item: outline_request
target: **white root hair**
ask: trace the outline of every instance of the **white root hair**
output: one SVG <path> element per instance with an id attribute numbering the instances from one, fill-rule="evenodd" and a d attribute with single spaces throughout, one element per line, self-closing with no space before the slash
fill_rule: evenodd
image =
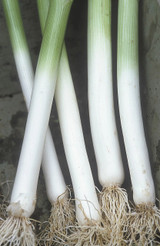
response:
<path id="1" fill-rule="evenodd" d="M 106 229 L 102 223 L 103 222 L 97 221 L 92 221 L 90 220 L 87 225 L 81 226 L 78 225 L 78 223 L 74 226 L 69 228 L 70 232 L 70 233 L 67 237 L 66 236 L 62 242 L 62 239 L 60 245 L 81 246 L 90 246 L 97 245 L 104 246 L 108 245 L 108 238 L 106 233 Z"/>
<path id="2" fill-rule="evenodd" d="M 160 240 L 159 243 L 157 241 L 160 237 L 160 211 L 155 205 L 151 204 L 142 204 L 136 206 L 130 217 L 130 244 L 128 245 L 135 245 L 144 246 L 153 245 L 154 243 L 158 243 L 159 246 L 160 244 Z"/>
<path id="3" fill-rule="evenodd" d="M 0 245 L 7 246 L 35 246 L 36 244 L 36 238 L 34 232 L 34 226 L 30 220 L 31 219 L 27 218 L 23 217 L 24 218 L 9 216 L 8 218 L 3 221 L 0 225 Z"/>
<path id="4" fill-rule="evenodd" d="M 128 238 L 129 217 L 129 216 L 131 212 L 131 208 L 128 200 L 128 196 L 126 190 L 117 186 L 111 186 L 103 189 L 99 196 L 100 196 L 100 201 L 102 212 L 103 221 L 105 221 L 106 227 L 107 228 L 106 232 L 108 235 L 109 241 L 108 246 L 121 245 L 126 245 Z"/>
<path id="5" fill-rule="evenodd" d="M 68 227 L 75 224 L 75 209 L 71 199 L 68 198 L 68 189 L 66 192 L 57 198 L 57 201 L 52 204 L 51 213 L 48 221 L 47 224 L 41 232 L 38 237 L 39 245 L 44 245 L 48 246 L 53 245 L 59 245 L 62 240 L 68 235 Z"/>
<path id="6" fill-rule="evenodd" d="M 84 221 L 84 225 L 80 225 L 77 220 L 76 223 L 68 227 L 67 229 L 69 233 L 62 239 L 64 240 L 59 240 L 58 245 L 73 246 L 71 245 L 78 246 L 91 246 L 95 245 L 104 246 L 108 245 L 108 236 L 106 232 L 107 228 L 106 227 L 106 223 L 103 223 L 103 220 L 101 215 L 100 213 L 100 218 L 97 222 L 96 220 L 87 218 L 87 217 L 83 208 L 82 204 L 80 202 L 79 206 L 79 210 L 80 208 L 85 218 Z"/>

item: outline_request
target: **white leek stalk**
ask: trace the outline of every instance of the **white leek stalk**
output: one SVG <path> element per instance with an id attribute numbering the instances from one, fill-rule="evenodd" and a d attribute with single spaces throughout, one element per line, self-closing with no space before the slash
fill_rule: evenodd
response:
<path id="1" fill-rule="evenodd" d="M 77 102 L 70 71 L 65 46 L 63 46 L 62 54 L 60 62 L 58 81 L 57 81 L 55 98 L 56 102 L 60 125 L 65 152 L 73 185 L 75 195 L 76 209 L 76 214 L 78 222 L 83 225 L 87 223 L 86 218 L 90 220 L 97 220 L 100 218 L 99 211 L 99 205 L 95 189 L 92 175 L 88 158 L 85 146 L 80 117 Z"/>
<path id="2" fill-rule="evenodd" d="M 69 221 L 73 221 L 73 212 L 72 207 L 68 198 L 68 190 L 66 185 L 64 179 L 58 160 L 53 141 L 49 128 L 47 131 L 44 149 L 42 166 L 45 179 L 46 187 L 48 198 L 52 205 L 51 214 L 55 215 L 50 218 L 54 218 L 53 222 L 54 224 L 54 229 L 51 235 L 54 235 L 56 230 L 58 231 L 64 229 L 62 225 L 63 225 Z M 12 8 L 12 12 L 8 12 L 8 27 L 10 31 L 10 37 L 12 45 L 13 51 L 19 78 L 23 93 L 28 109 L 29 106 L 34 78 L 33 67 L 32 69 L 32 64 L 28 48 L 23 26 L 22 21 L 19 10 L 17 11 L 16 16 L 19 15 L 18 20 L 16 23 L 17 18 L 10 16 L 14 13 Z M 15 0 L 14 4 L 18 7 L 18 2 Z M 59 216 L 60 212 L 66 216 Z M 68 211 L 64 212 L 64 207 Z M 48 12 L 48 6 L 47 9 Z"/>
<path id="3" fill-rule="evenodd" d="M 124 180 L 124 171 L 121 156 L 117 130 L 115 116 L 113 93 L 112 68 L 111 36 L 111 0 L 88 0 L 88 90 L 89 112 L 90 123 L 94 149 L 97 163 L 99 181 L 103 188 L 101 195 L 101 206 L 108 225 L 107 231 L 110 239 L 110 245 L 114 245 L 121 244 L 121 240 L 123 240 L 123 231 L 127 221 L 127 215 L 129 208 L 128 198 L 125 190 L 120 187 Z"/>
<path id="4" fill-rule="evenodd" d="M 56 163 L 53 166 L 53 156 L 49 153 L 53 152 L 53 148 L 49 141 L 48 142 L 46 137 L 46 142 L 44 150 L 44 162 L 42 162 L 42 166 L 45 179 L 46 186 L 49 199 L 52 205 L 51 214 L 50 213 L 49 223 L 40 236 L 40 241 L 44 242 L 52 242 L 57 237 L 63 238 L 63 234 L 65 235 L 67 231 L 66 227 L 74 224 L 74 209 L 68 198 L 68 193 L 66 194 L 67 187 L 63 185 L 65 179 L 61 180 L 63 176 L 60 168 L 58 164 L 58 158 Z M 44 33 L 46 20 L 47 18 L 50 0 L 37 0 L 37 3 L 42 33 Z M 63 189 L 58 189 L 63 186 Z M 50 136 L 50 140 L 52 140 L 51 135 Z M 50 167 L 49 162 L 51 165 Z"/>
<path id="5" fill-rule="evenodd" d="M 89 0 L 88 3 L 88 86 L 89 108 L 89 112 L 92 135 L 94 147 L 98 168 L 98 174 L 100 183 L 103 187 L 107 187 L 116 185 L 120 186 L 123 182 L 124 178 L 124 172 L 122 163 L 115 118 L 113 95 L 112 70 L 111 45 L 111 0 Z"/>
<path id="6" fill-rule="evenodd" d="M 33 233 L 31 232 L 32 226 L 28 219 L 34 211 L 36 202 L 36 192 L 40 166 L 41 162 L 44 144 L 49 118 L 54 92 L 56 81 L 60 55 L 68 16 L 72 2 L 71 0 L 56 0 L 51 2 L 43 40 L 42 43 L 36 71 L 34 89 L 32 95 L 32 100 L 30 106 L 22 148 L 18 166 L 15 180 L 11 197 L 11 201 L 8 210 L 10 217 L 1 225 L 0 232 L 1 243 L 5 243 L 10 242 L 12 246 L 16 243 L 16 245 L 35 245 L 35 239 Z M 17 20 L 16 25 L 21 20 L 17 1 L 5 0 L 3 2 L 4 9 L 6 14 L 7 22 Z M 12 30 L 9 24 L 9 31 L 11 33 L 16 31 L 17 26 Z M 21 38 L 25 38 L 23 34 Z M 22 49 L 23 47 L 23 41 L 22 43 Z M 9 12 L 11 16 L 8 15 Z M 22 56 L 21 58 L 23 62 Z"/>
<path id="7" fill-rule="evenodd" d="M 74 190 L 76 207 L 76 217 L 78 222 L 81 226 L 85 225 L 89 226 L 91 232 L 93 233 L 93 228 L 91 225 L 94 221 L 100 223 L 100 210 L 98 201 L 96 193 L 86 150 L 83 135 L 77 102 L 72 79 L 69 66 L 68 61 L 65 45 L 64 44 L 60 61 L 59 73 L 57 82 L 56 87 L 55 97 L 59 119 L 62 135 L 63 142 L 70 172 Z M 90 235 L 89 233 L 88 240 L 85 232 L 75 230 L 74 234 L 67 238 L 68 245 L 69 244 L 74 241 L 75 245 L 79 236 L 82 244 L 85 236 L 85 243 L 90 240 Z M 48 0 L 38 0 L 39 7 L 39 11 L 41 22 L 41 26 L 43 31 L 45 25 L 45 21 L 44 16 L 46 12 L 46 7 L 48 3 Z M 84 232 L 84 237 L 82 237 L 78 234 Z"/>
<path id="8" fill-rule="evenodd" d="M 134 243 L 139 243 L 142 245 L 148 245 L 153 241 L 158 228 L 160 229 L 159 222 L 160 224 L 160 213 L 155 204 L 155 190 L 151 172 L 149 156 L 145 136 L 142 117 L 140 97 L 139 82 L 138 46 L 138 0 L 119 0 L 118 11 L 118 63 L 117 67 L 118 85 L 118 94 L 120 117 L 125 146 L 131 178 L 133 193 L 133 199 L 136 206 L 136 211 L 131 218 L 131 231 Z"/>
<path id="9" fill-rule="evenodd" d="M 72 181 L 74 191 L 76 208 L 76 218 L 78 222 L 78 226 L 74 228 L 71 228 L 71 235 L 67 239 L 67 245 L 82 245 L 83 243 L 87 245 L 90 243 L 93 245 L 99 245 L 102 240 L 103 236 L 106 237 L 105 233 L 106 234 L 101 226 L 101 217 L 100 206 L 98 201 L 93 179 L 85 145 L 81 123 L 75 92 L 69 67 L 67 55 L 66 51 L 65 46 L 63 46 L 59 69 L 58 81 L 56 85 L 56 91 L 55 96 L 60 125 L 64 147 L 69 169 Z"/>
<path id="10" fill-rule="evenodd" d="M 17 7 L 17 11 L 16 13 L 12 10 L 8 12 L 8 26 L 13 53 L 15 60 L 17 70 L 19 79 L 26 104 L 28 109 L 29 108 L 34 78 L 34 74 L 30 55 L 25 35 L 22 21 L 19 9 L 18 2 L 17 0 L 13 2 Z M 43 170 L 45 177 L 47 192 L 48 197 L 51 203 L 55 202 L 59 196 L 65 192 L 67 188 L 64 179 L 58 160 L 55 148 L 51 134 L 49 128 L 47 131 L 44 149 L 43 156 Z M 59 184 L 57 188 L 57 183 Z M 16 16 L 14 17 L 14 13 Z"/>

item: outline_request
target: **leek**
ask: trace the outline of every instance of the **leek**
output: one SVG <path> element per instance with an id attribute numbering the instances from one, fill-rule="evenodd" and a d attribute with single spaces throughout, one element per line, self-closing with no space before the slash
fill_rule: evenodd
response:
<path id="1" fill-rule="evenodd" d="M 133 199 L 136 206 L 135 210 L 131 216 L 130 220 L 131 240 L 129 240 L 137 245 L 147 245 L 152 244 L 155 239 L 157 233 L 160 229 L 159 222 L 160 224 L 160 212 L 155 205 L 155 190 L 151 172 L 149 156 L 145 136 L 141 108 L 139 84 L 139 74 L 138 51 L 138 8 L 139 0 L 119 0 L 118 11 L 118 62 L 117 66 L 118 88 L 118 94 L 120 117 L 125 146 L 131 178 L 133 193 Z"/>
<path id="2" fill-rule="evenodd" d="M 70 0 L 56 0 L 51 2 L 44 35 L 41 47 L 36 71 L 34 87 L 25 132 L 21 153 L 19 161 L 15 180 L 12 192 L 10 204 L 7 209 L 10 216 L 0 225 L 0 243 L 4 244 L 10 243 L 10 245 L 31 245 L 35 245 L 35 237 L 32 231 L 33 226 L 29 220 L 29 218 L 35 209 L 36 199 L 36 192 L 40 166 L 41 162 L 44 144 L 49 118 L 55 87 L 59 62 L 64 35 L 68 17 L 72 1 Z M 4 0 L 3 5 L 6 16 L 7 22 L 15 20 L 15 29 L 12 30 L 11 25 L 9 25 L 9 30 L 12 35 L 17 28 L 18 22 L 21 22 L 21 20 L 17 1 L 8 0 Z M 22 32 L 20 44 L 25 44 L 24 35 Z M 16 50 L 16 41 L 14 45 Z M 11 16 L 8 15 L 9 12 Z"/>
<path id="3" fill-rule="evenodd" d="M 76 245 L 79 243 L 88 243 L 90 242 L 98 245 L 101 241 L 103 237 L 104 232 L 104 228 L 101 227 L 101 214 L 100 207 L 98 201 L 96 192 L 87 154 L 83 135 L 80 117 L 77 102 L 70 70 L 68 60 L 66 49 L 64 44 L 62 49 L 62 53 L 60 63 L 58 78 L 56 86 L 55 97 L 57 109 L 64 147 L 67 160 L 72 181 L 75 197 L 76 212 L 77 226 L 73 225 L 69 228 L 71 228 L 70 235 L 62 239 L 66 240 L 64 244 L 70 245 L 72 244 Z M 39 5 L 39 10 L 40 16 L 46 14 L 45 5 L 46 7 L 48 1 L 44 0 L 38 1 Z M 45 19 L 41 17 L 41 26 L 43 31 L 45 24 Z M 95 237 L 91 235 L 96 235 Z M 49 233 L 51 234 L 51 230 Z M 61 243 L 63 244 L 63 240 Z"/>
<path id="4" fill-rule="evenodd" d="M 97 163 L 99 181 L 103 188 L 100 197 L 102 210 L 108 226 L 106 230 L 110 239 L 110 245 L 120 245 L 123 240 L 124 234 L 124 228 L 127 228 L 127 216 L 130 209 L 127 193 L 121 186 L 124 180 L 124 172 L 119 143 L 115 117 L 113 93 L 112 68 L 111 37 L 111 0 L 88 0 L 88 90 L 89 112 L 89 116 L 94 149 Z"/>

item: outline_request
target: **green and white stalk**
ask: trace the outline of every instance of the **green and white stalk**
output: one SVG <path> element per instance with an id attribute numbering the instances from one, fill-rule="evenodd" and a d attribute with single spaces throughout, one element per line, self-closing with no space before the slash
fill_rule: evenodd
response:
<path id="1" fill-rule="evenodd" d="M 56 100 L 57 109 L 62 136 L 65 152 L 72 181 L 75 198 L 76 212 L 76 218 L 78 223 L 77 227 L 71 229 L 71 234 L 67 240 L 67 245 L 81 245 L 85 242 L 87 246 L 90 243 L 94 245 L 99 245 L 102 239 L 104 231 L 101 225 L 101 214 L 100 207 L 97 196 L 93 179 L 89 162 L 85 145 L 79 112 L 77 101 L 69 66 L 68 61 L 65 45 L 64 44 L 62 51 L 61 59 L 60 62 L 58 80 L 56 86 L 55 100 Z"/>
<path id="2" fill-rule="evenodd" d="M 154 241 L 155 235 L 160 228 L 159 224 L 160 220 L 160 213 L 155 204 L 155 190 L 151 172 L 150 161 L 145 136 L 142 117 L 140 96 L 139 79 L 138 45 L 138 8 L 139 0 L 119 0 L 118 11 L 118 63 L 117 67 L 118 85 L 118 94 L 120 117 L 125 146 L 131 178 L 133 193 L 133 199 L 136 206 L 136 210 L 131 217 L 131 233 L 136 235 L 132 237 L 136 244 L 136 238 L 140 244 L 147 245 Z"/>
<path id="3" fill-rule="evenodd" d="M 111 0 L 88 0 L 88 90 L 89 112 L 90 123 L 94 149 L 97 163 L 99 181 L 103 188 L 103 189 L 100 195 L 102 210 L 108 225 L 108 232 L 110 239 L 110 245 L 114 245 L 121 244 L 121 240 L 123 240 L 123 235 L 124 225 L 126 228 L 127 216 L 129 206 L 127 194 L 124 189 L 120 188 L 124 180 L 124 172 L 119 143 L 115 117 L 113 93 L 112 66 L 111 37 Z"/>
<path id="4" fill-rule="evenodd" d="M 60 63 L 58 78 L 56 86 L 55 97 L 61 130 L 64 147 L 66 156 L 73 185 L 74 192 L 75 196 L 76 210 L 76 216 L 78 223 L 79 227 L 73 229 L 74 223 L 71 228 L 72 232 L 74 231 L 74 233 L 67 237 L 66 240 L 69 245 L 78 243 L 79 238 L 82 243 L 85 239 L 85 243 L 89 242 L 91 234 L 93 234 L 93 230 L 98 230 L 97 224 L 100 224 L 101 220 L 100 213 L 100 209 L 96 193 L 92 175 L 85 146 L 80 117 L 75 93 L 73 83 L 69 66 L 67 54 L 66 50 L 65 45 L 63 45 L 61 58 Z M 41 22 L 42 32 L 45 26 L 45 21 L 44 16 L 47 12 L 46 9 L 49 1 L 47 0 L 38 0 L 39 12 Z M 97 244 L 99 239 L 97 238 Z"/>
<path id="5" fill-rule="evenodd" d="M 29 106 L 31 97 L 34 78 L 34 74 L 30 55 L 25 35 L 21 16 L 19 8 L 18 1 L 17 0 L 12 3 L 13 4 L 12 8 L 8 8 L 8 4 L 6 7 L 5 14 L 7 15 L 6 18 L 12 46 L 13 53 L 15 60 L 17 70 L 19 79 L 27 108 L 29 109 Z M 47 131 L 44 149 L 43 156 L 43 171 L 45 176 L 47 192 L 48 197 L 51 203 L 55 202 L 59 196 L 65 192 L 67 188 L 64 179 L 58 160 L 50 130 L 48 129 Z M 58 182 L 60 184 L 56 187 Z M 16 11 L 13 9 L 16 8 Z"/>
<path id="6" fill-rule="evenodd" d="M 61 179 L 63 176 L 57 159 L 56 165 L 53 165 L 53 156 L 50 154 L 53 150 L 52 146 L 48 140 L 46 135 L 46 144 L 44 150 L 44 156 L 45 160 L 42 164 L 43 171 L 47 190 L 48 197 L 52 205 L 51 214 L 50 213 L 49 223 L 42 233 L 40 235 L 40 242 L 44 243 L 45 242 L 53 242 L 57 236 L 58 237 L 63 238 L 63 233 L 65 237 L 67 231 L 66 227 L 74 224 L 75 220 L 74 215 L 75 217 L 74 209 L 68 198 L 68 191 L 66 186 L 64 182 L 64 177 L 62 181 Z M 48 0 L 37 0 L 37 4 L 38 8 L 40 22 L 42 33 L 44 33 L 46 20 L 47 18 L 50 1 Z M 62 186 L 63 184 L 63 189 L 57 188 Z M 50 168 L 49 162 L 52 166 Z M 48 163 L 48 166 L 45 164 Z M 51 138 L 51 134 L 49 137 Z"/>
<path id="7" fill-rule="evenodd" d="M 7 209 L 10 216 L 1 226 L 0 231 L 0 236 L 2 243 L 12 242 L 14 244 L 16 240 L 19 245 L 35 245 L 35 239 L 33 233 L 31 233 L 33 227 L 30 222 L 29 218 L 35 209 L 37 184 L 45 139 L 50 113 L 55 87 L 59 62 L 64 35 L 68 17 L 72 1 L 70 0 L 53 0 L 50 5 L 44 36 L 42 43 L 36 71 L 34 87 L 25 132 L 21 153 L 18 166 L 15 180 L 12 192 L 10 204 Z M 17 35 L 17 40 L 15 39 L 12 44 L 16 53 L 17 50 L 17 56 L 19 55 L 16 46 L 16 42 L 18 42 L 24 53 L 20 57 L 20 61 L 23 66 L 21 68 L 25 70 L 24 66 L 28 66 L 29 70 L 28 78 L 30 82 L 23 88 L 24 89 L 28 98 L 30 93 L 29 90 L 30 84 L 33 80 L 33 74 L 29 67 L 30 60 L 27 54 L 25 47 L 26 43 L 22 25 L 20 13 L 17 1 L 8 0 L 4 0 L 3 3 L 7 21 L 9 23 L 9 30 L 11 37 L 15 31 Z M 19 71 L 20 80 L 24 79 L 26 75 Z M 13 31 L 10 23 L 14 20 L 15 25 Z M 28 231 L 24 231 L 24 233 L 18 233 L 25 229 L 29 227 Z M 22 33 L 17 31 L 19 24 L 21 29 Z M 16 63 L 19 58 L 15 57 Z M 10 223 L 12 223 L 12 228 L 10 227 Z"/>

